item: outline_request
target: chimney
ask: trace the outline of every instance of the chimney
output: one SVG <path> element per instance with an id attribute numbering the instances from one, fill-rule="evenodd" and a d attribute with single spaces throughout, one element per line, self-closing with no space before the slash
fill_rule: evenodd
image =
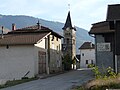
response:
<path id="1" fill-rule="evenodd" d="M 92 49 L 92 42 L 90 42 L 90 46 Z"/>
<path id="2" fill-rule="evenodd" d="M 4 27 L 2 25 L 2 29 L 1 38 L 4 38 L 3 33 L 3 29 Z"/>
<path id="3" fill-rule="evenodd" d="M 39 30 L 40 28 L 41 30 L 41 24 L 40 26 L 39 19 L 37 25 Z"/>
<path id="4" fill-rule="evenodd" d="M 13 22 L 12 27 L 12 31 L 16 30 L 16 26 Z"/>

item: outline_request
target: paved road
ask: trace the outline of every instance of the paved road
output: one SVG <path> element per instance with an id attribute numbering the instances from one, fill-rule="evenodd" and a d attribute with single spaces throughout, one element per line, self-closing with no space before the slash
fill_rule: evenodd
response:
<path id="1" fill-rule="evenodd" d="M 74 70 L 76 71 L 71 71 L 66 73 L 51 77 L 45 79 L 41 79 L 25 83 L 11 87 L 3 89 L 0 90 L 70 90 L 70 88 L 74 85 L 80 85 L 85 82 L 93 78 L 93 74 L 92 74 L 91 70 Z"/>

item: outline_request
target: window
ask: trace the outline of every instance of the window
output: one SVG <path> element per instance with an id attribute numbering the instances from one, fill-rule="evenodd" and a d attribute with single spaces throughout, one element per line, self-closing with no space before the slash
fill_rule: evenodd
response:
<path id="1" fill-rule="evenodd" d="M 62 48 L 63 48 L 63 50 L 66 50 L 66 44 L 62 44 Z M 59 45 L 60 46 L 60 45 Z M 60 48 L 60 47 L 59 48 Z M 60 49 L 59 49 L 60 50 Z"/>
<path id="2" fill-rule="evenodd" d="M 86 64 L 88 64 L 88 60 L 86 60 Z"/>
<path id="3" fill-rule="evenodd" d="M 57 42 L 58 41 L 58 37 L 56 37 Z"/>
<path id="4" fill-rule="evenodd" d="M 8 46 L 7 44 L 6 49 L 9 49 L 9 45 Z"/>
<path id="5" fill-rule="evenodd" d="M 47 49 L 47 38 L 45 38 L 45 49 Z"/>
<path id="6" fill-rule="evenodd" d="M 66 41 L 64 38 L 63 40 L 64 44 Z"/>
<path id="7" fill-rule="evenodd" d="M 70 36 L 70 33 L 65 33 L 66 36 Z"/>
<path id="8" fill-rule="evenodd" d="M 82 56 L 84 56 L 84 53 L 82 53 Z"/>
<path id="9" fill-rule="evenodd" d="M 67 34 L 70 35 L 70 33 Z"/>
<path id="10" fill-rule="evenodd" d="M 91 64 L 93 64 L 93 60 L 91 60 Z"/>
<path id="11" fill-rule="evenodd" d="M 69 38 L 67 38 L 67 44 L 69 44 Z"/>
<path id="12" fill-rule="evenodd" d="M 59 45 L 59 52 L 60 50 L 60 43 Z"/>
<path id="13" fill-rule="evenodd" d="M 57 47 L 57 51 L 59 51 L 59 47 L 57 45 L 56 49 Z"/>
<path id="14" fill-rule="evenodd" d="M 52 40 L 51 41 L 55 40 L 54 39 L 54 35 L 52 35 Z"/>

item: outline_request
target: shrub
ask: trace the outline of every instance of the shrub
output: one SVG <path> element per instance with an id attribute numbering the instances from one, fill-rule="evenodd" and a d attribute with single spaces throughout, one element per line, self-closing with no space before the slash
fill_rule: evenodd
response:
<path id="1" fill-rule="evenodd" d="M 111 67 L 109 67 L 105 70 L 107 70 L 107 73 L 108 77 L 114 77 L 115 78 L 116 77 L 116 73 L 114 71 Z"/>
<path id="2" fill-rule="evenodd" d="M 105 79 L 110 77 L 114 77 L 114 79 L 117 75 L 111 67 L 109 67 L 106 69 L 101 71 L 106 71 L 104 73 L 100 72 L 98 66 L 94 66 L 96 67 L 93 67 L 93 71 L 95 75 L 95 76 L 97 79 L 100 78 L 104 78 Z"/>
<path id="3" fill-rule="evenodd" d="M 88 64 L 88 68 L 92 68 L 95 67 L 95 64 Z"/>
<path id="4" fill-rule="evenodd" d="M 92 72 L 93 71 L 95 75 L 95 78 L 101 78 L 101 72 L 99 70 L 98 66 L 93 67 L 93 68 Z"/>
<path id="5" fill-rule="evenodd" d="M 71 70 L 72 59 L 71 59 L 69 54 L 68 54 L 64 56 L 63 60 L 64 70 Z"/>

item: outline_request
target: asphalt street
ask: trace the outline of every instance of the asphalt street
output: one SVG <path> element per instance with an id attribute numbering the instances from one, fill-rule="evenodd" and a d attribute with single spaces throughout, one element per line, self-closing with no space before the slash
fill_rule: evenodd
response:
<path id="1" fill-rule="evenodd" d="M 73 86 L 80 85 L 88 81 L 89 80 L 93 79 L 94 78 L 93 74 L 91 70 L 71 70 L 73 71 L 69 71 L 69 72 L 58 75 L 51 77 L 46 78 L 44 79 L 40 79 L 33 81 L 25 83 L 10 87 L 2 89 L 0 90 L 71 90 L 69 89 Z"/>

